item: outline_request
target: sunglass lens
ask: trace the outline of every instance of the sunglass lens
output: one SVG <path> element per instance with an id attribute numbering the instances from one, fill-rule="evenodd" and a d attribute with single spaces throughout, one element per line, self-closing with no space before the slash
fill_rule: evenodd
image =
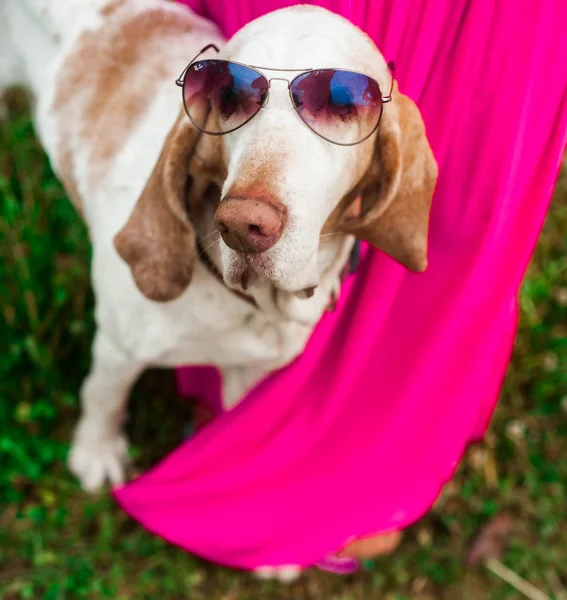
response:
<path id="1" fill-rule="evenodd" d="M 185 107 L 190 118 L 199 129 L 208 133 L 227 133 L 236 129 L 248 121 L 260 110 L 267 96 L 269 85 L 265 77 L 253 69 L 223 60 L 202 60 L 192 64 L 185 74 L 183 92 Z"/>
<path id="2" fill-rule="evenodd" d="M 364 74 L 333 69 L 321 69 L 307 72 L 294 79 L 291 85 L 291 95 L 296 111 L 305 123 L 314 131 L 331 142 L 342 144 L 355 144 L 365 139 L 375 130 L 380 120 L 382 108 L 381 93 L 377 82 Z"/>

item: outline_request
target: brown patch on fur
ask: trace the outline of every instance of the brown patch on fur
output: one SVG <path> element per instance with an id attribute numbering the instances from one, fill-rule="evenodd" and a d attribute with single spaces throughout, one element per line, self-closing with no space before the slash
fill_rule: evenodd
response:
<path id="1" fill-rule="evenodd" d="M 379 128 L 370 168 L 356 187 L 343 198 L 324 225 L 323 232 L 339 232 L 351 234 L 370 243 L 413 271 L 424 271 L 427 265 L 427 240 L 430 208 L 437 177 L 437 165 L 427 139 L 424 125 L 417 107 L 410 99 L 400 93 L 395 93 L 393 107 L 387 106 Z M 360 207 L 356 205 L 353 216 L 352 202 L 361 202 Z"/>
<path id="2" fill-rule="evenodd" d="M 56 167 L 69 195 L 78 208 L 81 204 L 74 175 L 73 147 L 80 144 L 88 152 L 90 169 L 87 182 L 88 188 L 104 176 L 109 162 L 114 158 L 140 117 L 149 106 L 158 86 L 168 74 L 167 67 L 160 59 L 161 55 L 156 49 L 162 39 L 170 40 L 177 35 L 184 35 L 192 30 L 192 22 L 179 14 L 157 9 L 132 14 L 128 4 L 121 0 L 117 0 L 100 11 L 105 17 L 103 26 L 98 30 L 84 33 L 62 66 L 58 81 L 58 90 L 52 108 L 59 117 L 60 145 L 56 160 Z M 143 63 L 143 80 L 139 77 Z"/>
<path id="3" fill-rule="evenodd" d="M 113 0 L 103 7 L 100 12 L 103 17 L 109 17 L 118 10 L 122 8 L 127 1 L 128 0 Z"/>
<path id="4" fill-rule="evenodd" d="M 197 138 L 197 133 L 182 112 L 167 138 L 157 164 L 128 221 L 115 238 L 114 243 L 118 253 L 129 265 L 138 288 L 146 297 L 159 302 L 175 299 L 184 291 L 191 279 L 196 258 L 194 231 L 186 207 L 186 192 L 188 184 L 188 160 Z"/>
<path id="5" fill-rule="evenodd" d="M 277 190 L 278 182 L 282 176 L 281 164 L 284 163 L 285 153 L 272 153 L 259 160 L 262 155 L 261 151 L 251 148 L 248 155 L 243 159 L 241 168 L 239 169 L 237 178 L 226 195 L 236 197 L 260 197 L 268 200 L 272 198 L 277 200 L 278 196 Z"/>

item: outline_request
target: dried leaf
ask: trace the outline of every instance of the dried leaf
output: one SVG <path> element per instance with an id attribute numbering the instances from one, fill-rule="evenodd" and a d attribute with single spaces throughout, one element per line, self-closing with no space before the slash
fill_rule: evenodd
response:
<path id="1" fill-rule="evenodd" d="M 467 563 L 471 565 L 477 565 L 485 563 L 490 558 L 501 558 L 505 551 L 508 538 L 513 525 L 512 517 L 507 513 L 500 513 L 493 518 L 483 527 L 470 549 L 467 559 Z"/>

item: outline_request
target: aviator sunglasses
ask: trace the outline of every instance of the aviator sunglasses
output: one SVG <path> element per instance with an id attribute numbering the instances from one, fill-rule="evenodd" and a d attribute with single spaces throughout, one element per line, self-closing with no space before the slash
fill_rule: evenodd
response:
<path id="1" fill-rule="evenodd" d="M 214 44 L 210 44 L 199 52 L 184 70 L 175 83 L 182 88 L 183 101 L 187 115 L 198 130 L 209 135 L 223 135 L 233 132 L 248 123 L 268 103 L 270 86 L 273 80 L 283 81 L 287 84 L 292 105 L 300 118 L 317 135 L 329 142 L 343 146 L 350 146 L 366 141 L 377 129 L 381 119 L 384 104 L 391 101 L 394 81 L 394 63 L 387 63 L 393 77 L 388 95 L 383 95 L 376 80 L 365 74 L 356 71 L 330 68 L 316 69 L 278 69 L 253 66 L 220 59 L 197 59 L 209 49 L 219 50 Z M 260 71 L 300 73 L 290 80 L 279 77 L 268 78 Z"/>

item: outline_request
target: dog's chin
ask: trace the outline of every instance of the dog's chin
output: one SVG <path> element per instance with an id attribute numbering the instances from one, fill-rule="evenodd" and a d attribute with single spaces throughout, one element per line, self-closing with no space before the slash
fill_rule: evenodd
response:
<path id="1" fill-rule="evenodd" d="M 223 267 L 223 275 L 225 282 L 229 287 L 245 292 L 251 288 L 266 285 L 278 291 L 296 295 L 300 298 L 307 298 L 311 296 L 312 291 L 318 284 L 318 277 L 316 268 L 314 272 L 310 269 L 305 272 L 298 272 L 286 273 L 287 269 L 279 269 L 266 254 L 246 255 L 233 252 Z"/>

